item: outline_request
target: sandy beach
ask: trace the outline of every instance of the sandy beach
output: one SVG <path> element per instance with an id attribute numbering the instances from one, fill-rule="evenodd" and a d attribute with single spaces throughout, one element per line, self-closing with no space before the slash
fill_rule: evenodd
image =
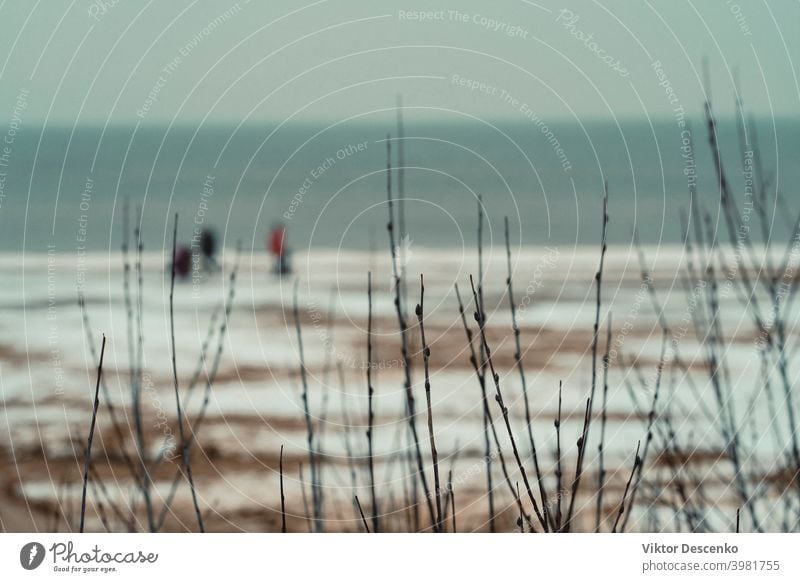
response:
<path id="1" fill-rule="evenodd" d="M 381 492 L 386 530 L 406 528 L 410 445 L 405 417 L 404 374 L 388 253 L 319 250 L 295 255 L 295 274 L 282 277 L 271 274 L 267 256 L 247 253 L 236 259 L 235 249 L 224 250 L 220 272 L 199 274 L 177 283 L 175 294 L 176 359 L 187 430 L 197 431 L 191 454 L 197 493 L 211 531 L 261 531 L 274 529 L 280 518 L 278 461 L 282 445 L 288 526 L 300 532 L 308 528 L 309 454 L 293 303 L 295 283 L 307 381 L 309 414 L 315 435 L 326 531 L 359 531 L 361 525 L 352 498 L 369 499 L 366 468 L 367 388 L 367 271 L 373 274 L 374 461 L 377 487 Z M 134 440 L 117 438 L 135 434 L 130 387 L 132 374 L 141 376 L 146 461 L 153 466 L 152 497 L 157 508 L 167 499 L 181 459 L 171 365 L 168 309 L 169 269 L 162 255 L 148 252 L 142 258 L 142 370 L 132 370 L 130 362 L 138 357 L 138 325 L 128 315 L 122 254 L 49 254 L 0 257 L 6 284 L 0 294 L 0 379 L 2 394 L 3 511 L 2 526 L 9 531 L 68 527 L 77 505 L 101 333 L 107 337 L 93 469 L 99 477 L 88 520 L 96 529 L 114 521 L 112 512 L 130 507 L 142 527 L 142 502 L 119 448 L 134 454 Z M 608 483 L 604 515 L 613 516 L 632 464 L 636 442 L 646 438 L 649 403 L 656 380 L 675 417 L 672 425 L 695 444 L 685 461 L 698 472 L 726 456 L 708 419 L 715 398 L 704 366 L 702 338 L 677 332 L 692 303 L 680 283 L 687 257 L 679 246 L 643 249 L 667 321 L 673 322 L 674 345 L 687 369 L 676 364 L 674 353 L 659 372 L 662 333 L 634 248 L 611 247 L 605 258 L 601 321 L 612 318 L 611 343 L 607 351 L 605 324 L 600 334 L 598 354 L 608 353 L 605 459 Z M 423 360 L 418 325 L 412 309 L 419 299 L 419 272 L 425 275 L 424 323 L 429 347 L 432 412 L 439 464 L 454 490 L 460 530 L 485 531 L 488 525 L 482 397 L 459 314 L 454 285 L 471 305 L 470 274 L 477 274 L 477 254 L 472 250 L 446 251 L 410 247 L 405 268 L 411 370 L 426 463 L 431 463 L 425 427 Z M 571 464 L 592 381 L 592 340 L 596 306 L 593 283 L 600 249 L 586 248 L 527 247 L 512 249 L 514 298 L 533 432 L 544 465 L 554 467 L 559 383 L 563 386 L 562 446 Z M 505 248 L 484 251 L 484 296 L 488 340 L 522 456 L 530 463 L 523 392 L 516 358 L 506 282 Z M 736 307 L 738 298 L 732 293 L 722 296 L 722 325 L 729 340 L 725 354 L 740 415 L 759 391 L 759 359 L 749 316 Z M 193 514 L 189 490 L 182 483 L 162 525 L 168 532 L 192 529 Z M 508 531 L 515 529 L 516 505 L 495 458 L 493 473 L 498 521 Z M 671 517 L 664 502 L 643 503 L 629 527 L 643 530 Z M 755 453 L 768 475 L 774 462 L 776 443 L 766 434 L 752 434 Z M 654 485 L 670 477 L 670 463 L 654 455 L 646 473 L 651 483 L 641 498 L 655 497 Z M 703 494 L 719 499 L 719 506 L 735 508 L 730 483 L 710 483 Z M 597 479 L 597 450 L 586 452 L 586 480 Z M 589 496 L 577 499 L 579 514 L 588 519 L 595 501 Z M 507 452 L 510 444 L 497 409 L 498 438 Z M 235 269 L 234 295 L 227 319 L 223 307 L 231 297 L 230 272 Z M 78 305 L 78 289 L 83 292 L 89 328 Z M 475 330 L 474 307 L 466 306 L 467 322 Z M 520 480 L 515 465 L 507 459 L 513 480 Z M 554 491 L 555 474 L 547 468 L 546 478 Z M 598 361 L 598 384 L 602 387 L 604 366 Z M 129 292 L 138 297 L 133 275 Z M 754 424 L 765 419 L 744 415 Z"/>

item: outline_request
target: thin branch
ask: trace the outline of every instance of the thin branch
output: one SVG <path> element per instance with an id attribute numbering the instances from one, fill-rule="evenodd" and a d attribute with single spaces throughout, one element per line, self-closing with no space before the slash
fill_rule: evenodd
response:
<path id="1" fill-rule="evenodd" d="M 507 286 L 513 331 L 515 342 L 515 352 L 514 356 L 517 368 L 519 372 L 523 395 L 526 422 L 532 457 L 542 504 L 542 509 L 546 524 L 546 531 L 549 531 L 550 527 L 554 525 L 552 518 L 549 514 L 549 505 L 543 477 L 540 467 L 533 433 L 526 379 L 522 358 L 522 353 L 520 337 L 520 329 L 516 317 L 516 305 L 514 301 L 509 223 L 508 216 L 504 219 L 507 262 Z"/>
<path id="2" fill-rule="evenodd" d="M 283 455 L 284 445 L 281 445 L 279 459 L 280 492 L 281 512 L 281 533 L 287 533 L 284 488 L 283 461 Z"/>
<path id="3" fill-rule="evenodd" d="M 84 462 L 83 483 L 79 532 L 83 534 L 84 530 L 86 505 L 88 479 L 91 465 L 91 450 L 93 441 L 99 403 L 99 395 L 106 338 L 103 333 L 100 356 L 97 372 L 97 378 L 93 408 Z"/>
<path id="4" fill-rule="evenodd" d="M 657 370 L 652 404 L 648 416 L 647 432 L 645 442 L 645 446 L 638 464 L 638 469 L 635 482 L 631 491 L 630 505 L 633 506 L 638 488 L 642 479 L 642 473 L 644 465 L 651 442 L 653 438 L 653 426 L 656 418 L 658 398 L 660 390 L 664 365 L 667 341 L 667 334 L 663 331 L 661 353 Z M 630 510 L 625 516 L 621 525 L 621 531 L 624 532 L 630 515 Z"/>
<path id="5" fill-rule="evenodd" d="M 508 409 L 505 405 L 500 386 L 499 375 L 496 371 L 491 354 L 491 351 L 486 338 L 485 327 L 486 320 L 472 277 L 470 277 L 470 281 L 476 308 L 475 318 L 479 326 L 481 339 L 494 383 L 496 392 L 495 399 L 501 411 L 515 458 L 530 500 L 532 504 L 534 512 L 545 530 L 547 531 L 548 525 L 540 511 L 535 497 L 532 492 L 526 471 L 520 456 L 512 428 L 510 424 Z"/>
<path id="6" fill-rule="evenodd" d="M 571 526 L 575 501 L 577 496 L 583 471 L 585 451 L 589 425 L 590 423 L 591 398 L 587 398 L 585 408 L 584 420 L 581 435 L 578 439 L 576 444 L 578 451 L 575 474 L 572 484 L 570 502 L 563 530 L 564 532 L 569 533 Z"/>
<path id="7" fill-rule="evenodd" d="M 598 485 L 596 505 L 595 528 L 595 532 L 599 533 L 600 529 L 602 512 L 603 493 L 605 482 L 604 449 L 607 419 L 608 379 L 608 372 L 610 364 L 610 351 L 612 327 L 612 318 L 609 312 L 607 324 L 607 331 L 605 352 L 603 358 L 603 388 L 601 410 L 601 422 L 600 437 L 598 445 Z"/>
<path id="8" fill-rule="evenodd" d="M 136 241 L 136 259 L 135 266 L 137 282 L 136 315 L 137 343 L 135 360 L 132 364 L 133 369 L 131 378 L 132 406 L 141 474 L 141 487 L 144 501 L 149 532 L 156 531 L 150 490 L 152 486 L 152 480 L 148 465 L 147 445 L 145 440 L 141 399 L 142 391 L 144 356 L 143 307 L 143 269 L 142 262 L 143 246 L 141 230 L 143 219 L 143 211 L 139 208 L 139 221 L 134 230 L 134 237 Z M 133 324 L 132 320 L 129 325 Z"/>
<path id="9" fill-rule="evenodd" d="M 317 463 L 314 446 L 314 433 L 313 424 L 310 413 L 308 381 L 305 363 L 301 328 L 299 316 L 298 301 L 298 281 L 295 281 L 293 292 L 293 311 L 297 336 L 300 367 L 300 374 L 302 385 L 302 398 L 308 445 L 312 493 L 312 506 L 315 531 L 321 532 L 322 530 L 318 493 L 317 470 Z"/>
<path id="10" fill-rule="evenodd" d="M 174 310 L 174 293 L 176 270 L 177 240 L 178 215 L 176 212 L 174 222 L 171 274 L 171 280 L 169 301 L 172 366 L 177 413 L 177 421 L 181 442 L 185 444 L 182 449 L 182 463 L 190 488 L 194 509 L 200 532 L 204 533 L 205 529 L 201 511 L 199 507 L 190 461 L 189 451 L 183 425 L 183 415 L 180 396 L 177 369 Z"/>
<path id="11" fill-rule="evenodd" d="M 423 275 L 420 275 L 420 301 L 416 308 L 416 315 L 418 319 L 421 337 L 424 368 L 425 388 L 427 408 L 427 420 L 433 467 L 435 494 L 437 517 L 435 529 L 442 532 L 443 524 L 440 481 L 438 463 L 438 453 L 436 448 L 433 424 L 431 400 L 431 390 L 429 369 L 430 349 L 426 341 L 423 312 L 424 300 L 424 280 Z"/>
<path id="12" fill-rule="evenodd" d="M 104 404 L 109 416 L 116 437 L 119 444 L 120 454 L 125 465 L 128 469 L 133 479 L 139 483 L 140 478 L 132 459 L 130 457 L 125 446 L 125 436 L 115 408 L 111 399 L 107 383 L 104 378 L 100 380 Z M 97 354 L 95 346 L 89 318 L 85 303 L 85 299 L 82 293 L 78 297 L 79 308 L 81 312 L 83 323 L 90 352 L 90 356 L 94 362 L 97 358 Z"/>
<path id="13" fill-rule="evenodd" d="M 492 458 L 488 436 L 489 424 L 496 435 L 486 393 L 485 373 L 487 364 L 483 344 L 479 341 L 479 349 L 480 361 L 477 360 L 472 345 L 472 333 L 466 324 L 462 307 L 461 313 L 471 350 L 473 351 L 472 356 L 481 388 L 484 407 L 483 427 L 484 431 L 485 456 L 487 468 L 487 491 L 489 510 L 489 528 L 491 533 L 496 532 L 493 476 L 492 471 Z M 482 196 L 480 193 L 477 200 L 477 251 L 479 290 L 483 281 L 483 234 L 484 212 Z M 512 495 L 516 494 L 509 478 L 508 484 L 512 491 Z M 482 299 L 482 292 L 478 295 Z M 457 295 L 458 290 L 456 285 Z"/>
<path id="14" fill-rule="evenodd" d="M 448 474 L 448 485 L 447 485 L 450 497 L 451 505 L 452 529 L 452 533 L 457 533 L 456 520 L 456 515 L 455 494 L 452 482 L 452 468 Z"/>
<path id="15" fill-rule="evenodd" d="M 641 462 L 639 455 L 639 450 L 641 442 L 639 440 L 637 446 L 634 463 L 632 470 L 626 485 L 615 522 L 612 529 L 612 533 L 616 533 L 619 522 L 625 511 L 625 501 L 634 476 Z"/>
<path id="16" fill-rule="evenodd" d="M 357 495 L 354 495 L 354 500 L 356 504 L 364 526 L 367 534 L 371 533 L 366 519 L 364 513 Z"/>
<path id="17" fill-rule="evenodd" d="M 556 433 L 556 468 L 557 490 L 556 527 L 556 531 L 561 531 L 562 525 L 562 509 L 563 487 L 562 454 L 561 456 L 561 432 L 562 406 L 562 381 L 559 381 L 558 405 L 557 416 L 554 425 Z"/>
<path id="18" fill-rule="evenodd" d="M 181 443 L 182 449 L 186 449 L 188 454 L 197 440 L 198 433 L 203 423 L 210 401 L 210 393 L 218 372 L 220 363 L 224 349 L 224 342 L 231 315 L 235 293 L 235 285 L 241 249 L 241 245 L 237 243 L 237 258 L 229 278 L 229 292 L 225 305 L 223 319 L 219 329 L 216 351 L 210 370 L 206 377 L 203 401 L 194 421 L 190 426 L 191 432 L 185 443 Z M 169 491 L 156 523 L 155 531 L 160 531 L 169 512 L 182 477 L 182 473 L 179 469 L 175 474 Z M 197 368 L 186 390 L 187 403 L 191 396 L 194 383 L 198 381 L 201 371 Z M 198 366 L 202 367 L 206 355 L 201 354 Z M 205 344 L 201 351 L 205 352 Z"/>
<path id="19" fill-rule="evenodd" d="M 368 443 L 368 465 L 370 481 L 370 490 L 372 510 L 372 518 L 373 530 L 377 533 L 380 531 L 379 526 L 379 511 L 375 486 L 374 463 L 374 445 L 373 441 L 374 419 L 373 398 L 374 400 L 374 389 L 372 379 L 373 347 L 372 343 L 373 335 L 373 314 L 372 291 L 372 275 L 369 271 L 367 288 L 368 300 L 367 360 L 368 412 L 368 426 L 366 435 Z"/>
<path id="20" fill-rule="evenodd" d="M 602 280 L 605 256 L 607 248 L 607 226 L 609 221 L 608 208 L 608 186 L 607 181 L 604 186 L 603 209 L 601 239 L 601 252 L 599 266 L 595 276 L 596 298 L 595 320 L 593 329 L 592 352 L 592 370 L 590 395 L 588 400 L 587 413 L 583 434 L 579 440 L 578 463 L 565 525 L 565 531 L 569 532 L 583 469 L 586 448 L 588 444 L 588 437 L 592 414 L 597 380 L 597 355 L 602 293 Z"/>
<path id="21" fill-rule="evenodd" d="M 387 135 L 387 198 L 389 217 L 387 228 L 389 236 L 395 294 L 394 303 L 400 330 L 401 354 L 404 365 L 404 386 L 406 394 L 406 415 L 416 454 L 417 471 L 423 490 L 432 523 L 436 523 L 436 516 L 423 464 L 423 458 L 416 425 L 416 407 L 411 376 L 411 358 L 409 354 L 407 333 L 408 329 L 401 298 L 401 275 L 397 262 L 397 248 L 395 235 L 393 201 L 391 185 L 391 138 Z"/>
<path id="22" fill-rule="evenodd" d="M 483 409 L 483 429 L 485 449 L 484 459 L 487 471 L 487 496 L 489 500 L 489 521 L 490 533 L 495 533 L 495 518 L 493 497 L 492 472 L 492 460 L 493 456 L 489 439 L 490 431 L 494 441 L 504 479 L 514 499 L 532 530 L 533 526 L 530 516 L 525 512 L 517 491 L 512 482 L 509 474 L 497 431 L 490 409 L 486 392 L 485 371 L 478 363 L 477 354 L 473 342 L 473 333 L 468 324 L 463 303 L 457 283 L 455 289 L 461 319 L 470 351 L 470 360 L 480 384 Z"/>

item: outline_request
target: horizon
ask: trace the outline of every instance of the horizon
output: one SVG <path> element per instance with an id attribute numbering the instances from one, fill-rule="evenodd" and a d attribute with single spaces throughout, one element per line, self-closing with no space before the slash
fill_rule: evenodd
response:
<path id="1" fill-rule="evenodd" d="M 136 127 L 143 129 L 159 129 L 169 127 L 188 129 L 223 127 L 227 128 L 239 126 L 245 128 L 282 125 L 286 127 L 303 127 L 326 125 L 330 127 L 346 124 L 375 127 L 377 123 L 362 116 L 347 119 L 325 118 L 306 118 L 288 121 L 280 119 L 261 119 L 244 122 L 233 119 L 213 120 L 206 120 L 199 126 L 199 120 L 154 120 L 144 122 L 135 120 L 113 121 L 91 120 L 78 123 L 62 121 L 51 121 L 45 124 L 38 120 L 26 120 L 25 128 L 19 134 L 36 129 L 132 129 Z M 578 119 L 571 117 L 554 117 L 547 120 L 548 125 L 560 125 L 573 124 L 589 126 L 600 125 L 621 125 L 632 124 L 675 125 L 674 117 L 665 116 L 644 118 L 637 115 L 612 117 L 594 117 L 583 119 Z M 800 116 L 787 113 L 783 115 L 773 115 L 744 111 L 745 118 L 763 124 L 771 122 L 780 123 L 800 123 Z M 414 117 L 404 115 L 404 124 L 406 128 L 416 125 L 433 126 L 451 126 L 466 123 L 455 119 L 438 119 L 426 116 Z M 470 118 L 468 122 L 503 126 L 510 125 L 524 127 L 529 122 L 513 116 Z M 718 125 L 735 124 L 740 117 L 731 111 L 715 117 Z M 397 107 L 392 107 L 380 112 L 386 115 L 385 127 L 395 128 Z M 698 124 L 704 124 L 702 104 L 696 113 L 687 111 L 686 117 L 690 120 L 697 120 Z M 409 106 L 402 106 L 403 112 L 418 111 L 425 108 Z"/>

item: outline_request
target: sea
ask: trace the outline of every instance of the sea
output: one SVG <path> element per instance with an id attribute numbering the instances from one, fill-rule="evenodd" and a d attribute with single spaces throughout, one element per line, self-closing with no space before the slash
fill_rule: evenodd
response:
<path id="1" fill-rule="evenodd" d="M 608 189 L 608 243 L 629 245 L 637 235 L 644 244 L 681 243 L 684 223 L 693 220 L 691 196 L 716 230 L 724 224 L 708 129 L 699 115 L 681 128 L 675 120 L 604 120 L 509 123 L 478 120 L 455 123 L 417 122 L 407 114 L 403 125 L 356 122 L 222 125 L 168 125 L 24 126 L 15 135 L 0 165 L 0 251 L 9 253 L 117 250 L 123 242 L 126 208 L 130 233 L 138 226 L 146 250 L 171 249 L 173 221 L 177 213 L 179 240 L 188 244 L 202 229 L 213 229 L 221 245 L 264 250 L 269 231 L 280 223 L 287 228 L 287 242 L 294 252 L 317 248 L 356 250 L 382 249 L 388 244 L 387 165 L 391 168 L 391 192 L 396 220 L 416 247 L 457 248 L 476 244 L 479 200 L 485 217 L 484 244 L 502 244 L 504 219 L 508 218 L 513 243 L 523 245 L 594 245 L 600 241 L 604 190 Z M 798 206 L 795 189 L 800 180 L 800 122 L 796 119 L 760 119 L 748 123 L 747 145 L 742 146 L 734 119 L 720 121 L 716 129 L 724 167 L 740 213 L 754 215 L 753 198 L 763 199 L 768 233 L 783 239 L 791 226 Z"/>

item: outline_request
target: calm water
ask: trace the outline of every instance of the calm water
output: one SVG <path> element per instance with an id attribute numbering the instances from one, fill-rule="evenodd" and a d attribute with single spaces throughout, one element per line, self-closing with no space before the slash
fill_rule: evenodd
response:
<path id="1" fill-rule="evenodd" d="M 129 199 L 132 208 L 143 207 L 145 244 L 151 249 L 161 248 L 171 237 L 170 215 L 181 214 L 181 239 L 189 240 L 194 223 L 215 227 L 228 245 L 240 239 L 246 247 L 263 248 L 268 228 L 279 219 L 287 223 L 290 243 L 297 251 L 306 246 L 362 248 L 386 245 L 386 132 L 396 129 L 391 121 L 387 123 L 261 127 L 151 127 L 67 128 L 26 126 L 17 136 L 6 172 L 0 209 L 0 251 L 40 251 L 53 244 L 58 250 L 116 248 L 120 245 L 123 199 Z M 604 179 L 610 186 L 610 242 L 630 242 L 634 224 L 645 242 L 680 241 L 679 212 L 689 205 L 679 129 L 672 120 L 651 124 L 638 122 L 574 124 L 552 123 L 549 135 L 533 123 L 493 126 L 479 122 L 416 124 L 408 114 L 404 142 L 407 228 L 415 245 L 455 247 L 475 243 L 476 197 L 482 194 L 490 224 L 486 238 L 501 243 L 503 217 L 509 215 L 515 238 L 533 244 L 595 243 L 599 239 L 600 211 Z M 800 183 L 800 125 L 797 121 L 759 124 L 759 138 L 766 167 L 777 168 L 777 183 L 793 209 L 794 184 Z M 718 197 L 704 125 L 695 121 L 695 147 L 702 203 L 716 216 Z M 742 161 L 733 123 L 721 123 L 720 133 L 729 177 L 740 197 L 743 191 Z M 783 228 L 787 214 L 777 212 L 774 221 Z M 393 142 L 393 164 L 397 164 L 397 141 Z"/>

